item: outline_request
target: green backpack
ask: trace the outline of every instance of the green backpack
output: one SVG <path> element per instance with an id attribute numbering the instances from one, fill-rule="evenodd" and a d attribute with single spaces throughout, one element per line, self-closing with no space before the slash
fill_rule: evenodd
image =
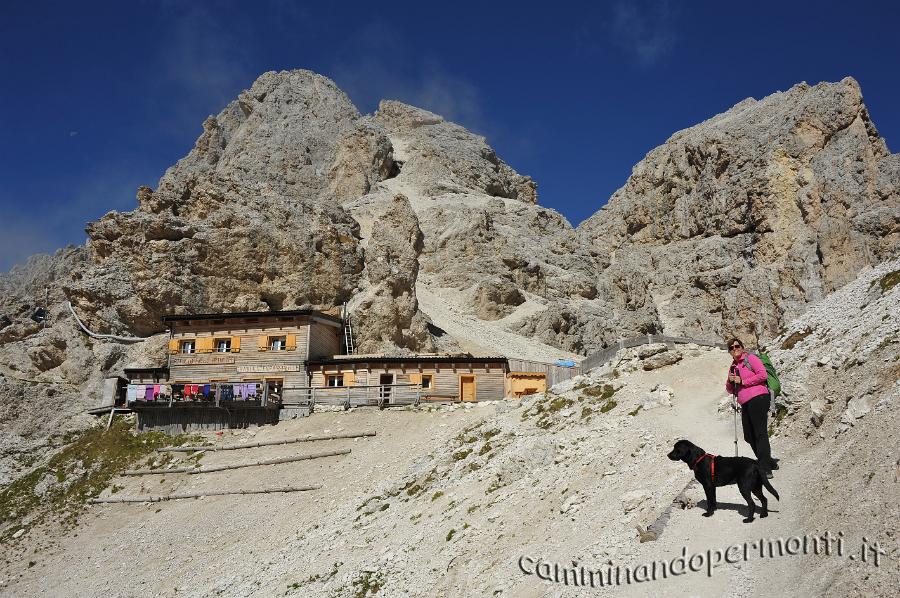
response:
<path id="1" fill-rule="evenodd" d="M 781 394 L 781 384 L 774 367 L 766 353 L 759 352 L 761 353 L 752 353 L 757 356 L 763 364 L 767 373 L 767 379 L 766 383 L 775 398 Z M 745 354 L 744 359 L 745 367 L 755 372 L 750 364 L 747 356 Z"/>

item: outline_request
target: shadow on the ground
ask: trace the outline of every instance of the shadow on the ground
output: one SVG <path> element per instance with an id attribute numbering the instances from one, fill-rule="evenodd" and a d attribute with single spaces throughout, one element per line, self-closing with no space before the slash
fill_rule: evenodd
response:
<path id="1" fill-rule="evenodd" d="M 717 510 L 727 510 L 734 511 L 746 516 L 747 510 L 747 505 L 744 503 L 734 503 L 717 501 Z M 705 499 L 697 502 L 695 507 L 705 511 L 707 508 L 707 502 Z M 772 513 L 779 513 L 778 510 L 771 508 L 771 501 L 767 512 Z M 759 505 L 757 502 L 755 516 L 758 516 L 761 510 Z"/>

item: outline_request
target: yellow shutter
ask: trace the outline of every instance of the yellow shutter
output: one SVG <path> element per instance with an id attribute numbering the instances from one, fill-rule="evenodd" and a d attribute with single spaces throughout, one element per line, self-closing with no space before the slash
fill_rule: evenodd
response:
<path id="1" fill-rule="evenodd" d="M 343 383 L 344 381 L 344 386 L 355 386 L 356 381 L 355 376 L 355 372 L 345 372 L 343 376 L 344 378 Z"/>
<path id="2" fill-rule="evenodd" d="M 208 353 L 212 352 L 212 347 L 211 338 L 197 338 L 195 348 L 197 353 Z"/>
<path id="3" fill-rule="evenodd" d="M 235 353 L 240 352 L 241 337 L 237 336 L 233 336 L 231 339 L 231 352 Z"/>
<path id="4" fill-rule="evenodd" d="M 258 337 L 258 350 L 261 351 L 267 351 L 268 349 L 268 337 L 266 336 L 262 336 Z"/>
<path id="5" fill-rule="evenodd" d="M 179 345 L 180 341 L 177 339 L 170 339 L 168 344 L 169 348 L 169 354 L 177 354 L 179 351 Z"/>
<path id="6" fill-rule="evenodd" d="M 286 351 L 295 351 L 297 347 L 296 334 L 287 334 L 286 337 Z"/>
<path id="7" fill-rule="evenodd" d="M 420 373 L 410 373 L 409 376 L 410 383 L 415 384 L 421 384 L 422 382 L 422 374 Z"/>

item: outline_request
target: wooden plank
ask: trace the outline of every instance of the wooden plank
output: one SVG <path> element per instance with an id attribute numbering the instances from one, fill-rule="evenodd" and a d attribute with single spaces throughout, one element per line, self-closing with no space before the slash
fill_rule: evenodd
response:
<path id="1" fill-rule="evenodd" d="M 146 470 L 126 470 L 120 475 L 127 476 L 160 475 L 180 473 L 195 474 L 200 474 L 241 468 L 258 466 L 273 465 L 320 458 L 343 455 L 351 453 L 351 449 L 344 449 L 340 450 L 327 451 L 296 456 L 265 460 L 247 463 L 230 465 L 209 466 L 200 468 L 144 469 Z"/>
<path id="2" fill-rule="evenodd" d="M 321 489 L 323 485 L 315 485 L 295 487 L 284 487 L 267 489 L 247 490 L 221 491 L 209 491 L 201 493 L 186 493 L 158 496 L 133 497 L 97 498 L 89 499 L 88 504 L 129 503 L 159 502 L 171 500 L 217 496 L 242 495 L 246 495 L 280 493 L 301 492 Z"/>
<path id="3" fill-rule="evenodd" d="M 171 447 L 164 447 L 156 449 L 159 452 L 185 452 L 208 451 L 214 452 L 219 451 L 245 449 L 266 446 L 273 446 L 296 443 L 367 437 L 372 437 L 376 436 L 376 431 L 363 431 L 365 432 L 336 434 L 320 436 L 314 436 L 310 435 L 302 438 L 268 441 L 238 445 L 217 447 L 203 446 Z"/>

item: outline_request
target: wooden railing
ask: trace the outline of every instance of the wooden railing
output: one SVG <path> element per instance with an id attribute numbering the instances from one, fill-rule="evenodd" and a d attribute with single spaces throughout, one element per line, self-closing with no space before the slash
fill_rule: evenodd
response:
<path id="1" fill-rule="evenodd" d="M 282 405 L 286 407 L 312 405 L 319 404 L 350 407 L 361 406 L 377 406 L 381 408 L 402 405 L 416 405 L 421 401 L 422 389 L 420 384 L 387 384 L 385 385 L 329 387 L 285 387 Z"/>

